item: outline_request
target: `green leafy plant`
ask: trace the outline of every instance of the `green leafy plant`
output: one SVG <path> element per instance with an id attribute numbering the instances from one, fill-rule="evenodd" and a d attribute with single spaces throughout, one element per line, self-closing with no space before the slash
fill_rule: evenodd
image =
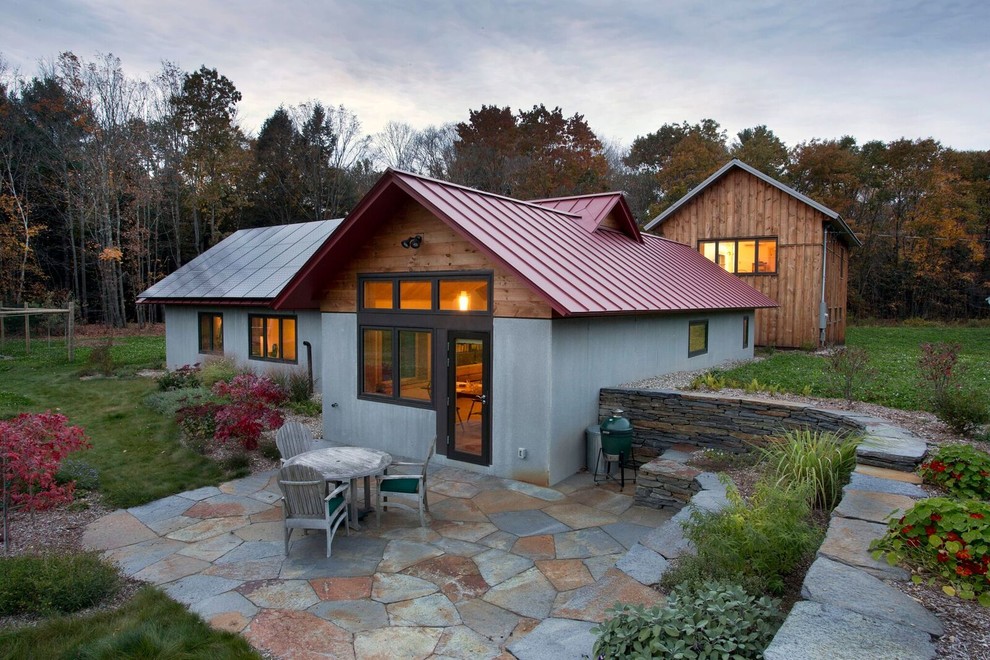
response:
<path id="1" fill-rule="evenodd" d="M 213 399 L 211 392 L 201 387 L 187 389 L 176 389 L 165 391 L 157 391 L 150 394 L 144 400 L 145 405 L 156 412 L 169 417 L 175 416 L 178 410 L 183 407 L 207 402 Z"/>
<path id="2" fill-rule="evenodd" d="M 693 390 L 706 389 L 712 391 L 718 391 L 727 387 L 733 387 L 735 384 L 727 380 L 723 374 L 717 370 L 713 370 L 699 375 L 694 378 L 688 388 Z"/>
<path id="3" fill-rule="evenodd" d="M 203 387 L 207 388 L 211 388 L 218 382 L 228 382 L 233 381 L 234 377 L 245 372 L 239 366 L 235 359 L 227 356 L 212 356 L 204 361 L 200 371 L 200 377 Z"/>
<path id="4" fill-rule="evenodd" d="M 936 416 L 942 421 L 954 432 L 960 435 L 967 436 L 973 434 L 982 426 L 990 422 L 990 411 L 985 398 L 981 393 L 974 390 L 960 388 L 949 388 L 933 401 L 933 406 Z"/>
<path id="5" fill-rule="evenodd" d="M 921 500 L 902 516 L 889 522 L 889 529 L 884 537 L 873 542 L 870 547 L 876 559 L 884 557 L 891 566 L 903 562 L 930 575 L 929 584 L 939 580 L 943 583 L 942 590 L 948 595 L 970 600 L 975 599 L 984 607 L 990 607 L 990 579 L 987 574 L 990 563 L 990 504 L 976 500 L 963 500 L 941 497 Z M 918 584 L 925 579 L 920 573 L 911 578 Z"/>
<path id="6" fill-rule="evenodd" d="M 163 391 L 197 388 L 201 386 L 199 363 L 192 365 L 185 365 L 173 371 L 167 371 L 157 379 L 158 388 Z"/>
<path id="7" fill-rule="evenodd" d="M 941 486 L 954 495 L 967 498 L 990 499 L 990 454 L 976 449 L 968 444 L 942 445 L 931 459 L 921 465 L 920 472 L 925 482 Z"/>
<path id="8" fill-rule="evenodd" d="M 843 486 L 847 483 L 856 464 L 856 448 L 860 441 L 860 437 L 829 431 L 806 429 L 787 430 L 783 435 L 755 448 L 768 468 L 769 472 L 779 485 L 808 484 L 812 498 L 812 505 L 829 512 L 840 500 Z"/>
<path id="9" fill-rule="evenodd" d="M 876 375 L 876 370 L 870 367 L 869 353 L 864 349 L 859 347 L 840 347 L 832 350 L 826 358 L 826 378 L 834 388 L 836 388 L 849 403 L 854 402 L 854 393 L 857 388 L 864 388 Z"/>
<path id="10" fill-rule="evenodd" d="M 102 602 L 117 592 L 120 584 L 120 578 L 113 566 L 101 560 L 96 553 L 9 557 L 0 559 L 0 615 L 68 613 L 75 612 Z"/>
<path id="11" fill-rule="evenodd" d="M 711 581 L 696 585 L 684 584 L 674 588 L 665 605 L 647 609 L 640 606 L 618 605 L 607 612 L 613 615 L 590 631 L 597 636 L 593 651 L 596 658 L 677 658 L 690 659 L 713 658 L 760 658 L 779 627 L 783 617 L 777 600 L 766 597 L 754 597 L 737 584 Z"/>
<path id="12" fill-rule="evenodd" d="M 689 520 L 684 523 L 685 535 L 695 546 L 696 554 L 681 557 L 672 569 L 665 573 L 661 583 L 667 589 L 683 582 L 698 582 L 711 579 L 737 582 L 754 593 L 781 593 L 784 588 L 784 577 L 796 568 L 803 558 L 818 547 L 822 533 L 810 523 L 809 488 L 806 484 L 783 488 L 766 480 L 760 480 L 749 502 L 744 500 L 733 485 L 727 484 L 728 506 L 718 511 L 694 511 Z"/>
<path id="13" fill-rule="evenodd" d="M 80 459 L 68 458 L 63 460 L 56 475 L 56 481 L 60 484 L 74 483 L 77 490 L 84 490 L 89 491 L 99 489 L 99 470 L 94 466 L 88 462 Z"/>
<path id="14" fill-rule="evenodd" d="M 295 413 L 310 417 L 319 416 L 322 412 L 322 401 L 318 398 L 297 402 L 290 401 L 284 406 Z"/>
<path id="15" fill-rule="evenodd" d="M 259 443 L 258 450 L 261 455 L 270 460 L 277 461 L 282 457 L 276 443 L 273 439 L 267 438 L 269 439 L 262 439 Z"/>

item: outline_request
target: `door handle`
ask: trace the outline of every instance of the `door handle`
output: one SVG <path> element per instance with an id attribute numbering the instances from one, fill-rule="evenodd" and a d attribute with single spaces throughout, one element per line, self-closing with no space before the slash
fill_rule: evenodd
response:
<path id="1" fill-rule="evenodd" d="M 476 400 L 483 405 L 487 404 L 487 395 L 482 394 L 482 395 L 477 395 Z"/>

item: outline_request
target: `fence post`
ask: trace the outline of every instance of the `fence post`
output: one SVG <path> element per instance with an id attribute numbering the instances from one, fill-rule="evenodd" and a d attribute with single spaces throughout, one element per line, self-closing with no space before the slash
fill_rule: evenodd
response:
<path id="1" fill-rule="evenodd" d="M 25 344 L 25 350 L 26 354 L 30 354 L 30 315 L 27 313 L 25 313 L 24 320 Z M 24 302 L 24 309 L 27 310 L 28 308 L 28 303 Z"/>
<path id="2" fill-rule="evenodd" d="M 66 342 L 69 362 L 72 363 L 74 359 L 74 346 L 73 342 L 74 338 L 74 302 L 70 300 L 67 306 L 66 329 Z"/>

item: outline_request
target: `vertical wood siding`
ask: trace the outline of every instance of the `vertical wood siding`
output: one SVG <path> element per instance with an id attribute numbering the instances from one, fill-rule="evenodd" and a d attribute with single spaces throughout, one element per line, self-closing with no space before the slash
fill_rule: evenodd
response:
<path id="1" fill-rule="evenodd" d="M 739 275 L 741 279 L 779 303 L 779 308 L 756 310 L 755 340 L 758 345 L 796 348 L 818 345 L 818 315 L 821 296 L 822 243 L 825 224 L 831 219 L 810 206 L 740 169 L 733 169 L 655 228 L 660 235 L 697 248 L 698 240 L 763 237 L 778 237 L 777 273 L 770 275 Z M 844 244 L 831 235 L 829 239 L 830 260 L 827 265 L 826 300 L 830 313 L 827 337 L 830 343 L 842 343 L 844 339 L 846 310 L 846 282 L 848 275 L 848 250 Z M 840 277 L 839 260 L 844 260 L 844 277 Z"/>
<path id="2" fill-rule="evenodd" d="M 354 255 L 326 282 L 321 303 L 322 312 L 355 312 L 357 304 L 357 274 L 482 270 L 493 271 L 493 311 L 495 317 L 522 318 L 551 318 L 551 307 L 513 273 L 491 261 L 488 257 L 416 202 L 407 201 L 393 217 L 384 222 Z M 401 247 L 401 241 L 413 235 L 423 235 L 421 248 L 414 250 Z"/>

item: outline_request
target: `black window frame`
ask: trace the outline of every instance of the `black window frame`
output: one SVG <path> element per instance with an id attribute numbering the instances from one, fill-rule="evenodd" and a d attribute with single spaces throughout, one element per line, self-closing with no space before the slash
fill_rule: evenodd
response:
<path id="1" fill-rule="evenodd" d="M 743 343 L 742 348 L 745 349 L 749 348 L 750 342 L 749 343 L 750 325 L 750 315 L 743 315 Z"/>
<path id="2" fill-rule="evenodd" d="M 714 243 L 715 247 L 715 254 L 718 255 L 718 248 L 720 243 L 735 243 L 734 256 L 735 262 L 733 265 L 734 270 L 728 272 L 737 276 L 769 276 L 778 274 L 779 252 L 779 243 L 778 236 L 762 236 L 758 237 L 718 238 L 712 238 L 698 239 L 697 244 L 697 249 L 699 253 L 704 254 L 702 248 L 702 243 Z M 739 255 L 739 242 L 755 241 L 754 250 L 758 260 L 759 254 L 759 246 L 761 242 L 771 242 L 775 243 L 777 248 L 775 251 L 774 270 L 770 271 L 758 271 L 741 273 L 738 269 Z"/>
<path id="3" fill-rule="evenodd" d="M 249 314 L 247 323 L 248 345 L 248 359 L 252 360 L 288 364 L 298 364 L 299 350 L 299 324 L 297 315 L 261 314 Z M 295 325 L 294 341 L 295 345 L 294 359 L 286 359 L 282 357 L 258 356 L 252 354 L 253 345 L 251 332 L 253 319 L 262 319 L 264 345 L 267 346 L 267 328 L 269 319 L 279 319 L 279 354 L 284 356 L 284 334 L 283 325 L 285 320 L 292 320 Z"/>
<path id="4" fill-rule="evenodd" d="M 197 316 L 198 351 L 200 354 L 219 355 L 224 355 L 223 338 L 223 312 L 199 312 Z M 213 330 L 213 319 L 220 318 L 221 327 L 220 346 L 218 350 L 215 345 Z M 203 324 L 204 317 L 210 317 L 210 331 L 208 337 L 209 348 L 204 347 Z"/>
<path id="5" fill-rule="evenodd" d="M 358 346 L 358 398 L 424 408 L 432 408 L 434 403 L 436 388 L 435 370 L 436 332 L 435 328 L 416 326 L 371 324 L 359 325 Z M 429 383 L 428 390 L 430 395 L 429 399 L 406 398 L 401 396 L 402 391 L 401 376 L 401 349 L 400 332 L 427 332 L 430 338 Z M 392 394 L 364 391 L 364 379 L 365 334 L 366 330 L 378 330 L 391 332 L 391 374 Z"/>
<path id="6" fill-rule="evenodd" d="M 493 315 L 493 274 L 489 271 L 444 271 L 440 272 L 416 273 L 400 273 L 362 274 L 358 276 L 358 295 L 357 308 L 359 313 L 407 315 L 445 315 L 461 317 L 476 316 L 484 317 Z M 440 310 L 440 282 L 444 280 L 486 280 L 486 310 Z M 431 309 L 401 309 L 401 281 L 429 281 L 431 285 Z M 388 309 L 369 307 L 365 307 L 364 300 L 365 282 L 392 280 L 392 307 Z"/>
<path id="7" fill-rule="evenodd" d="M 700 355 L 707 354 L 709 349 L 709 319 L 703 319 L 701 320 L 692 320 L 688 322 L 688 357 L 691 358 Z M 697 326 L 704 326 L 704 347 L 701 349 L 693 351 L 691 349 L 691 342 L 692 328 Z"/>

